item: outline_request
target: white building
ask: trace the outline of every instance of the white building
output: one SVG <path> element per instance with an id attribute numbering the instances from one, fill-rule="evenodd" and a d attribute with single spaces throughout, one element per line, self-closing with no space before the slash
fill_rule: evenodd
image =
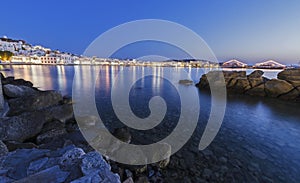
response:
<path id="1" fill-rule="evenodd" d="M 12 56 L 11 61 L 11 63 L 17 63 L 15 64 L 20 63 L 20 64 L 23 63 L 29 63 L 27 64 L 31 63 L 31 58 L 26 56 Z"/>
<path id="2" fill-rule="evenodd" d="M 272 68 L 277 69 L 275 68 L 279 69 L 286 68 L 286 65 L 281 64 L 273 60 L 267 60 L 267 61 L 259 63 L 257 63 L 253 66 L 256 68 Z"/>
<path id="3" fill-rule="evenodd" d="M 2 37 L 4 38 L 0 38 L 0 50 L 3 51 L 9 51 L 15 54 L 20 50 L 22 50 L 23 46 L 25 43 L 25 41 L 19 40 L 13 40 L 6 37 Z"/>
<path id="4" fill-rule="evenodd" d="M 58 63 L 63 64 L 74 64 L 77 59 L 78 59 L 77 57 L 67 53 L 60 53 L 58 56 Z"/>
<path id="5" fill-rule="evenodd" d="M 57 57 L 53 56 L 49 56 L 48 55 L 40 57 L 41 63 L 44 64 L 58 64 L 58 60 Z"/>
<path id="6" fill-rule="evenodd" d="M 227 68 L 243 68 L 247 67 L 247 64 L 237 60 L 236 59 L 232 59 L 232 60 L 227 61 L 222 64 L 222 67 Z"/>

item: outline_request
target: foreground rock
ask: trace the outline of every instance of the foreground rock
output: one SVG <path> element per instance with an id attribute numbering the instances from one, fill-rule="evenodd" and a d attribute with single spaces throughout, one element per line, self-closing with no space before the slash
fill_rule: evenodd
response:
<path id="1" fill-rule="evenodd" d="M 85 154 L 85 152 L 81 149 L 71 145 L 54 151 L 50 151 L 45 149 L 22 149 L 11 152 L 2 157 L 2 161 L 0 163 L 0 172 L 5 172 L 0 175 L 0 180 L 6 180 L 6 182 L 58 182 L 91 182 L 87 180 L 98 180 L 93 182 L 117 183 L 121 181 L 118 175 L 111 172 L 109 164 L 104 160 L 100 154 L 96 152 L 92 152 Z"/>
<path id="2" fill-rule="evenodd" d="M 41 131 L 43 126 L 46 121 L 45 120 L 45 116 L 42 114 L 38 112 L 35 112 L 31 113 L 26 113 L 18 116 L 8 117 L 4 117 L 0 118 L 1 123 L 0 124 L 0 140 L 11 141 L 17 141 L 22 142 L 37 135 Z"/>
<path id="3" fill-rule="evenodd" d="M 33 111 L 37 110 L 51 106 L 58 104 L 63 99 L 62 95 L 58 92 L 54 91 L 46 91 L 44 92 L 40 92 L 37 94 L 29 96 L 12 99 L 8 100 L 9 108 L 8 116 L 18 115 L 19 114 L 23 112 Z"/>
<path id="4" fill-rule="evenodd" d="M 283 99 L 285 100 L 300 101 L 300 69 L 286 69 L 278 74 L 278 79 L 272 79 L 270 80 L 264 77 L 263 76 L 263 71 L 257 70 L 253 72 L 247 76 L 245 71 L 212 71 L 202 76 L 199 83 L 195 85 L 202 89 L 209 89 L 211 84 L 220 85 L 222 82 L 225 83 L 228 94 L 245 94 L 255 96 L 259 96 L 277 98 Z"/>
<path id="5" fill-rule="evenodd" d="M 4 84 L 3 90 L 5 95 L 11 98 L 15 98 L 28 96 L 33 95 L 38 93 L 38 91 L 30 87 L 26 86 L 22 86 L 22 85 L 20 86 L 9 84 L 5 85 Z"/>
<path id="6" fill-rule="evenodd" d="M 83 137 L 74 118 L 72 98 L 68 97 L 63 97 L 59 92 L 53 91 L 41 91 L 33 87 L 33 83 L 12 77 L 5 78 L 1 73 L 1 79 L 2 83 L 0 92 L 4 91 L 3 102 L 8 103 L 9 110 L 0 119 L 0 182 L 85 182 L 107 182 L 116 183 L 121 182 L 119 175 L 111 172 L 111 167 L 102 156 L 102 155 L 92 149 Z M 116 131 L 119 138 L 123 139 L 127 142 L 130 142 L 131 137 L 129 132 L 125 129 Z M 93 120 L 88 119 L 88 124 L 93 123 Z"/>

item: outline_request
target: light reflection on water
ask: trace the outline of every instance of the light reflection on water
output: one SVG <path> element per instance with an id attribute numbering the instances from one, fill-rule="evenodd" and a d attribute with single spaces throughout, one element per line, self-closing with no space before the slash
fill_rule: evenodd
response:
<path id="1" fill-rule="evenodd" d="M 300 121 L 299 104 L 293 104 L 289 102 L 251 97 L 236 96 L 234 97 L 229 97 L 224 121 L 220 132 L 214 142 L 222 144 L 222 146 L 227 147 L 234 146 L 230 149 L 234 149 L 241 154 L 235 154 L 236 158 L 246 157 L 246 161 L 258 161 L 246 151 L 249 147 L 256 148 L 268 155 L 267 159 L 259 161 L 266 170 L 270 169 L 280 176 L 290 177 L 289 182 L 300 181 L 300 176 L 296 170 L 300 170 Z M 100 70 L 95 87 L 96 94 L 96 103 L 101 106 L 102 105 L 108 106 L 110 94 L 110 88 L 121 67 L 117 66 L 51 66 L 29 65 L 4 66 L 12 70 L 2 72 L 6 76 L 13 76 L 33 82 L 35 86 L 45 90 L 51 89 L 60 91 L 64 94 L 72 95 L 72 88 L 74 73 L 76 68 L 80 71 L 79 73 L 82 77 L 87 79 L 95 76 L 92 67 L 98 67 Z M 136 100 L 131 101 L 137 115 L 144 116 L 148 114 L 147 106 L 147 102 L 151 95 L 161 94 L 174 108 L 175 113 L 177 109 L 176 94 L 164 79 L 156 77 L 144 78 L 137 83 L 131 93 Z M 153 74 L 162 74 L 168 72 L 176 72 L 183 69 L 190 73 L 190 76 L 195 83 L 198 82 L 202 74 L 208 72 L 208 69 L 187 68 L 173 68 L 172 70 L 160 67 L 130 67 L 133 73 L 152 71 Z M 201 110 L 199 124 L 203 125 L 210 110 L 210 100 L 208 94 L 200 93 Z M 267 78 L 276 78 L 277 73 L 281 70 L 264 70 Z M 92 84 L 84 81 L 76 81 L 81 83 L 83 88 L 88 87 Z M 107 109 L 107 117 L 113 116 L 111 110 Z M 169 117 L 175 119 L 179 116 L 174 115 Z M 246 70 L 248 75 L 253 70 Z M 124 77 L 120 76 L 120 78 L 125 83 Z M 189 92 L 188 86 L 185 92 Z M 242 139 L 240 142 L 235 139 Z M 112 117 L 111 121 L 115 120 Z"/>

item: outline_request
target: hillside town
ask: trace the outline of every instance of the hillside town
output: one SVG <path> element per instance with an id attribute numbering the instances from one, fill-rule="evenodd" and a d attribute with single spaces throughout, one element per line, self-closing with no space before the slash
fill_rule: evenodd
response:
<path id="1" fill-rule="evenodd" d="M 70 53 L 62 52 L 58 50 L 51 50 L 50 48 L 46 48 L 40 45 L 32 45 L 23 40 L 17 40 L 13 39 L 3 36 L 0 40 L 0 60 L 1 64 L 34 64 L 57 65 L 110 65 L 133 66 L 143 66 L 176 67 L 196 67 L 211 68 L 215 67 L 232 68 L 251 68 L 274 69 L 281 69 L 289 67 L 299 67 L 299 63 L 294 65 L 287 66 L 273 60 L 268 60 L 263 62 L 257 63 L 254 65 L 249 65 L 236 59 L 234 59 L 221 63 L 216 63 L 205 60 L 186 59 L 182 60 L 151 61 L 145 61 L 133 59 L 100 58 L 96 57 L 89 57 Z"/>

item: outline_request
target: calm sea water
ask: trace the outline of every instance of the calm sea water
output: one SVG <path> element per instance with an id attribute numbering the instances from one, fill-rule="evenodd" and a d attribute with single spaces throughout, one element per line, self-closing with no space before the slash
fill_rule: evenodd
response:
<path id="1" fill-rule="evenodd" d="M 238 159 L 242 167 L 246 167 L 243 171 L 248 172 L 247 168 L 250 164 L 254 162 L 259 165 L 262 175 L 272 178 L 276 182 L 300 182 L 300 115 L 299 104 L 276 100 L 243 96 L 228 97 L 225 116 L 219 133 L 213 142 L 211 146 L 221 148 L 224 154 L 230 159 Z M 13 76 L 27 80 L 32 81 L 36 87 L 46 90 L 52 89 L 61 91 L 65 95 L 71 95 L 72 91 L 73 79 L 75 70 L 79 70 L 83 78 L 92 78 L 94 73 L 90 72 L 93 66 L 51 66 L 29 65 L 20 65 L 18 66 L 3 66 L 11 71 L 1 71 L 7 76 Z M 145 117 L 150 114 L 148 103 L 151 97 L 158 95 L 164 98 L 168 106 L 168 110 L 163 122 L 173 122 L 175 126 L 178 120 L 180 108 L 180 100 L 178 94 L 172 84 L 162 78 L 152 77 L 147 77 L 137 81 L 135 85 L 131 88 L 129 99 L 132 109 L 137 116 L 141 117 Z M 98 77 L 95 88 L 96 97 L 95 98 L 98 110 L 103 112 L 100 115 L 104 120 L 108 126 L 118 126 L 120 123 L 114 113 L 110 99 L 111 96 L 110 91 L 114 78 L 122 68 L 118 66 L 96 66 L 99 70 Z M 199 97 L 201 105 L 198 127 L 195 133 L 202 133 L 210 112 L 210 95 L 199 91 Z M 169 68 L 131 67 L 129 68 L 134 73 L 138 71 L 150 71 L 154 73 L 170 72 Z M 202 74 L 208 70 L 193 68 L 185 69 L 195 83 L 198 82 Z M 281 70 L 265 70 L 265 76 L 269 78 L 276 78 L 277 73 Z M 188 93 L 195 89 L 194 86 L 181 86 L 184 91 Z M 171 71 L 175 74 L 184 68 L 175 69 Z M 164 131 L 166 133 L 170 133 L 174 126 Z M 158 135 L 155 141 L 164 138 Z M 157 129 L 164 128 L 158 124 Z M 248 74 L 252 70 L 246 70 Z"/>

